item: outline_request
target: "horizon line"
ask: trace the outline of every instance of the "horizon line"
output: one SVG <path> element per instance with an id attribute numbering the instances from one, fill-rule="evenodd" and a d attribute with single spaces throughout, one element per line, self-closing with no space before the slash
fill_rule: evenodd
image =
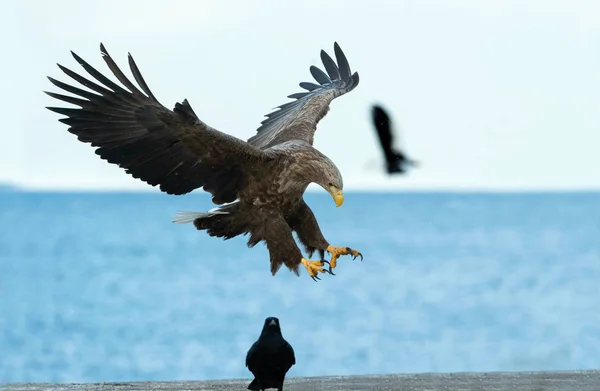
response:
<path id="1" fill-rule="evenodd" d="M 527 188 L 511 187 L 487 187 L 481 186 L 467 187 L 461 186 L 451 187 L 447 186 L 441 187 L 415 187 L 399 188 L 375 187 L 371 188 L 363 187 L 353 187 L 343 190 L 347 193 L 370 193 L 389 194 L 450 193 L 472 194 L 476 193 L 497 194 L 554 193 L 600 193 L 600 188 L 590 187 L 574 187 L 570 188 L 552 187 Z M 147 194 L 168 195 L 156 187 L 142 188 L 114 187 L 46 187 L 22 186 L 0 183 L 0 193 L 35 193 L 74 194 L 78 193 L 97 194 Z M 313 194 L 319 194 L 323 190 L 319 188 L 308 188 L 304 193 Z M 197 189 L 183 195 L 189 195 L 210 194 L 201 189 Z"/>

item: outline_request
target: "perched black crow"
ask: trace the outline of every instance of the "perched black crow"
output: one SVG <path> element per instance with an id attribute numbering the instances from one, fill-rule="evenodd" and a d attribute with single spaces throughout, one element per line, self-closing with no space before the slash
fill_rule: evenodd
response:
<path id="1" fill-rule="evenodd" d="M 399 173 L 406 173 L 405 169 L 406 165 L 416 166 L 418 163 L 408 158 L 402 151 L 393 149 L 393 135 L 391 127 L 391 119 L 382 107 L 374 105 L 372 109 L 372 117 L 384 155 L 386 162 L 387 170 L 388 174 Z"/>
<path id="2" fill-rule="evenodd" d="M 279 391 L 283 391 L 283 383 L 287 372 L 295 363 L 295 355 L 292 347 L 282 336 L 278 317 L 268 317 L 265 321 L 261 334 L 257 341 L 252 345 L 247 354 L 246 359 L 246 365 L 255 377 L 251 383 L 247 387 L 249 390 L 260 391 L 271 388 L 275 388 Z"/>

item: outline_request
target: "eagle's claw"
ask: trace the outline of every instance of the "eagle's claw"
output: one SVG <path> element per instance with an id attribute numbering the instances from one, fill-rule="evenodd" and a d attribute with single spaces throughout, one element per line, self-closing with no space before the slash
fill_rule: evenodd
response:
<path id="1" fill-rule="evenodd" d="M 329 267 L 329 271 L 336 267 L 337 259 L 342 255 L 353 255 L 353 260 L 360 256 L 361 262 L 363 259 L 363 255 L 359 252 L 348 247 L 344 247 L 328 246 L 327 251 L 331 254 L 331 258 L 329 262 L 328 261 Z"/>
<path id="2" fill-rule="evenodd" d="M 325 260 L 326 259 L 321 259 L 321 262 L 325 264 L 329 265 L 328 268 L 328 270 L 324 270 L 327 272 L 332 275 L 336 275 L 336 274 L 332 272 L 332 267 L 329 261 Z"/>
<path id="3" fill-rule="evenodd" d="M 354 260 L 358 257 L 360 257 L 360 260 L 363 261 L 363 256 L 360 252 L 356 252 L 356 255 L 353 254 L 353 260 Z"/>
<path id="4" fill-rule="evenodd" d="M 324 264 L 322 261 L 311 261 L 303 258 L 302 257 L 301 262 L 307 270 L 309 274 L 309 275 L 314 281 L 321 280 L 318 276 L 319 273 L 324 273 L 328 272 L 327 270 L 323 268 Z"/>

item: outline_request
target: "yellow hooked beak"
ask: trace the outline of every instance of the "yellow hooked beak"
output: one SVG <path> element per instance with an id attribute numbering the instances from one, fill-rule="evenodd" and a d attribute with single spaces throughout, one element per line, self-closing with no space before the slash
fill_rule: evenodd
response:
<path id="1" fill-rule="evenodd" d="M 330 186 L 328 190 L 329 192 L 332 196 L 334 200 L 337 207 L 341 206 L 344 202 L 344 198 L 343 191 L 339 189 L 334 186 Z"/>

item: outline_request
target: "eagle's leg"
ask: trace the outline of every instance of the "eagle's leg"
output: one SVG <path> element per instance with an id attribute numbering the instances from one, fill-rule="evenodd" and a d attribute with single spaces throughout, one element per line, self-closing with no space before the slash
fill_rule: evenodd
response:
<path id="1" fill-rule="evenodd" d="M 353 255 L 353 260 L 360 256 L 362 262 L 363 258 L 362 254 L 356 250 L 352 249 L 349 247 L 340 247 L 328 245 L 326 250 L 331 254 L 331 259 L 329 260 L 330 268 L 331 269 L 335 268 L 337 263 L 337 259 L 342 255 Z"/>
<path id="2" fill-rule="evenodd" d="M 312 261 L 303 257 L 302 253 L 294 239 L 292 229 L 283 216 L 275 213 L 271 213 L 265 216 L 270 224 L 261 225 L 260 230 L 251 233 L 250 243 L 256 243 L 259 238 L 265 240 L 269 251 L 271 264 L 271 272 L 274 276 L 283 263 L 298 276 L 300 263 L 305 267 L 310 277 L 315 281 L 319 279 L 318 273 L 327 273 L 329 271 L 323 268 L 324 264 L 322 261 Z"/>
<path id="3" fill-rule="evenodd" d="M 321 258 L 319 266 L 329 265 L 327 272 L 333 275 L 335 275 L 332 271 L 336 266 L 338 258 L 342 255 L 353 255 L 354 259 L 357 257 L 363 258 L 361 253 L 348 247 L 341 247 L 331 246 L 322 234 L 316 219 L 312 211 L 302 199 L 295 207 L 294 211 L 286 218 L 289 224 L 296 232 L 300 241 L 303 243 L 308 253 L 311 254 L 317 249 Z M 325 250 L 331 254 L 331 258 L 329 261 L 325 260 Z"/>
<path id="4" fill-rule="evenodd" d="M 325 249 L 327 248 L 328 244 L 321 232 L 315 217 L 311 209 L 306 204 L 302 198 L 294 207 L 292 213 L 286 216 L 286 220 L 291 228 L 296 232 L 299 240 L 304 246 L 310 258 L 317 249 L 321 259 L 315 264 L 320 267 L 330 263 L 325 259 Z M 329 267 L 328 273 L 335 275 L 335 274 L 331 272 L 331 267 Z"/>
<path id="5" fill-rule="evenodd" d="M 316 281 L 321 279 L 318 277 L 318 273 L 324 273 L 329 272 L 323 268 L 324 264 L 322 261 L 311 261 L 304 258 L 303 259 L 302 257 L 301 262 L 307 270 L 311 278 Z"/>

